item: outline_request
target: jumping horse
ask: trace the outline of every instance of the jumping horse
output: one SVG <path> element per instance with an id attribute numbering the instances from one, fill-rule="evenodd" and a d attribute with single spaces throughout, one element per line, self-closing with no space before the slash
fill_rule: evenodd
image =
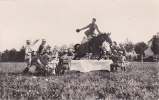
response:
<path id="1" fill-rule="evenodd" d="M 103 52 L 102 48 L 101 47 L 103 42 L 105 42 L 105 41 L 109 43 L 111 49 L 112 43 L 112 39 L 111 41 L 110 34 L 112 33 L 105 34 L 107 33 L 104 33 L 99 35 L 95 37 L 94 37 L 87 42 L 82 44 L 76 44 L 74 47 L 75 51 L 75 55 L 74 60 L 79 59 L 83 57 L 88 53 L 92 53 L 92 57 L 91 58 L 95 57 L 99 58 L 97 59 L 100 60 L 102 56 Z"/>

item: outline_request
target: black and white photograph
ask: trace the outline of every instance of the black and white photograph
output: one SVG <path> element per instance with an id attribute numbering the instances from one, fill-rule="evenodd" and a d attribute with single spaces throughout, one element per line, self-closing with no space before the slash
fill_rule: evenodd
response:
<path id="1" fill-rule="evenodd" d="M 159 0 L 0 0 L 0 100 L 159 100 Z"/>

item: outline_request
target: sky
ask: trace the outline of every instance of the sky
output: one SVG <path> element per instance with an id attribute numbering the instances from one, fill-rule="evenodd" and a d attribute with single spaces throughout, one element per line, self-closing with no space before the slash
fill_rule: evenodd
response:
<path id="1" fill-rule="evenodd" d="M 14 48 L 18 50 L 24 45 L 26 44 L 26 40 L 30 39 L 31 41 L 35 41 L 37 38 L 41 40 L 36 44 L 40 45 L 42 39 L 46 39 L 48 44 L 52 46 L 60 46 L 64 44 L 68 45 L 72 43 L 74 44 L 82 42 L 82 37 L 85 37 L 84 32 L 87 30 L 82 30 L 80 33 L 76 33 L 76 29 L 82 28 L 86 26 L 91 23 L 93 17 L 97 19 L 96 23 L 98 26 L 100 31 L 105 33 L 111 32 L 111 40 L 119 42 L 124 42 L 127 38 L 134 43 L 143 42 L 147 43 L 152 37 L 154 35 L 159 31 L 159 0 L 0 0 L 0 50 L 1 52 L 5 50 Z"/>

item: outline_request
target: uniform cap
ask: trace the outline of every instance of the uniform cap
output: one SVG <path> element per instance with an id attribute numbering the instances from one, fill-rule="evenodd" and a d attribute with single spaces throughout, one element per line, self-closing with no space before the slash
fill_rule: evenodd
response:
<path id="1" fill-rule="evenodd" d="M 119 43 L 119 45 L 123 46 L 123 43 Z"/>
<path id="2" fill-rule="evenodd" d="M 51 48 L 51 46 L 49 45 L 47 45 L 47 48 Z"/>
<path id="3" fill-rule="evenodd" d="M 42 39 L 42 42 L 46 42 L 46 39 Z"/>
<path id="4" fill-rule="evenodd" d="M 94 18 L 92 19 L 96 21 L 96 18 Z"/>
<path id="5" fill-rule="evenodd" d="M 26 42 L 32 42 L 30 40 L 26 40 Z"/>

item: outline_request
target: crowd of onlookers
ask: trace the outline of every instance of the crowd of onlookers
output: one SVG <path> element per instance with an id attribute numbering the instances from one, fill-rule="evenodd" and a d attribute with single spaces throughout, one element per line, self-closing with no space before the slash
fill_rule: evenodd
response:
<path id="1" fill-rule="evenodd" d="M 42 42 L 37 51 L 33 51 L 32 48 L 33 45 L 36 44 L 37 41 L 40 41 L 38 40 L 34 41 L 36 42 L 31 43 L 31 41 L 29 40 L 26 41 L 25 54 L 25 61 L 27 62 L 27 66 L 25 70 L 24 71 L 24 72 L 28 72 L 30 67 L 34 64 L 36 64 L 37 67 L 38 65 L 38 69 L 40 69 L 45 65 L 47 65 L 49 61 L 55 60 L 56 61 L 61 61 L 59 60 L 60 58 L 61 57 L 67 54 L 68 57 L 69 55 L 71 59 L 73 58 L 74 54 L 72 49 L 68 48 L 69 49 L 65 48 L 62 50 L 57 49 L 59 48 L 53 48 L 55 49 L 51 50 L 51 46 L 47 45 L 46 44 L 46 40 L 44 39 L 42 39 Z"/>
<path id="2" fill-rule="evenodd" d="M 68 56 L 71 59 L 73 59 L 75 55 L 75 51 L 73 49 L 69 48 L 65 48 L 61 50 L 60 50 L 57 48 L 53 48 L 53 49 L 52 51 L 51 46 L 47 45 L 46 44 L 46 40 L 44 39 L 43 38 L 42 42 L 37 51 L 32 51 L 31 47 L 35 44 L 38 40 L 37 40 L 31 44 L 31 41 L 29 40 L 28 39 L 26 44 L 25 51 L 25 59 L 27 63 L 27 69 L 29 69 L 32 65 L 34 63 L 38 64 L 40 66 L 44 65 L 42 64 L 47 64 L 48 62 L 52 60 L 59 61 L 60 58 L 64 56 Z M 120 63 L 125 61 L 126 51 L 123 45 L 124 44 L 121 44 L 120 42 L 119 47 L 116 42 L 113 42 L 113 45 L 111 46 L 112 50 L 110 51 L 105 50 L 102 55 L 101 59 L 113 59 L 111 60 L 115 63 L 119 63 L 120 61 Z M 87 55 L 84 57 L 82 58 L 87 58 L 88 55 Z"/>

